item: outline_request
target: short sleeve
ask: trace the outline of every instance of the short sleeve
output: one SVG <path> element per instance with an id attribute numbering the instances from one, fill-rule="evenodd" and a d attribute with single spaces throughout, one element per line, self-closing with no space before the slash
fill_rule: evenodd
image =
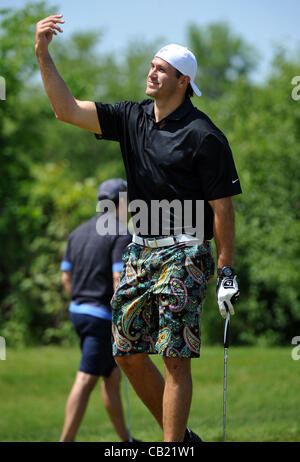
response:
<path id="1" fill-rule="evenodd" d="M 121 141 L 124 130 L 124 124 L 126 107 L 127 103 L 123 102 L 117 103 L 113 105 L 109 104 L 104 104 L 100 102 L 95 102 L 98 118 L 100 124 L 102 135 L 96 134 L 95 135 L 97 139 L 104 139 L 114 141 Z"/>
<path id="2" fill-rule="evenodd" d="M 121 272 L 123 267 L 122 258 L 122 256 L 125 250 L 127 245 L 131 242 L 132 237 L 128 234 L 126 235 L 119 235 L 115 241 L 114 244 L 112 251 L 112 272 Z"/>
<path id="3" fill-rule="evenodd" d="M 236 195 L 242 193 L 240 184 L 233 157 L 230 147 L 225 137 L 221 139 L 213 134 L 209 134 L 204 138 L 196 157 L 196 165 L 195 167 L 200 178 L 201 186 L 205 200 L 214 200 L 225 197 Z"/>
<path id="4" fill-rule="evenodd" d="M 71 271 L 72 269 L 72 265 L 71 246 L 70 239 L 69 237 L 66 250 L 62 262 L 61 260 L 60 270 L 63 271 Z"/>

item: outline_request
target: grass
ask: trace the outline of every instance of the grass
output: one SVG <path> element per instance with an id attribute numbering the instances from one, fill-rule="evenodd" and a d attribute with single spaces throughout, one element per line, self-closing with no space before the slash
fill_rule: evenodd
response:
<path id="1" fill-rule="evenodd" d="M 291 348 L 252 348 L 230 347 L 229 351 L 228 368 L 227 413 L 227 440 L 234 442 L 291 442 L 300 441 L 300 431 L 299 414 L 300 406 L 299 383 L 299 372 L 300 362 L 291 360 Z M 74 379 L 79 360 L 79 350 L 75 348 L 62 348 L 52 346 L 21 350 L 13 350 L 7 349 L 5 361 L 0 361 L 0 442 L 57 442 L 59 438 L 64 418 L 65 402 Z M 189 422 L 189 426 L 207 441 L 217 442 L 222 440 L 223 398 L 223 369 L 224 353 L 222 347 L 203 347 L 200 360 L 192 360 L 193 380 L 193 399 Z M 98 384 L 91 396 L 88 408 L 77 437 L 77 442 L 114 442 L 118 440 L 101 402 Z M 149 442 L 162 442 L 161 431 L 154 419 L 129 386 L 132 428 L 134 437 Z M 152 359 L 162 371 L 162 359 L 156 356 Z M 125 396 L 124 380 L 122 386 L 122 395 Z"/>

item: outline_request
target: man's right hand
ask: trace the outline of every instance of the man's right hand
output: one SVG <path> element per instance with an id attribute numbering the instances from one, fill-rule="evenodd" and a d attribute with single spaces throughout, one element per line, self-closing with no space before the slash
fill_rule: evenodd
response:
<path id="1" fill-rule="evenodd" d="M 57 35 L 57 31 L 62 33 L 64 31 L 56 24 L 59 23 L 63 24 L 65 22 L 62 18 L 61 14 L 57 15 L 53 15 L 46 18 L 38 22 L 36 26 L 35 43 L 35 50 L 36 54 L 41 54 L 47 51 L 50 43 L 52 41 L 53 35 Z"/>
<path id="2" fill-rule="evenodd" d="M 57 24 L 65 23 L 61 15 L 52 15 L 38 22 L 36 26 L 35 43 L 35 48 L 37 59 L 39 63 L 41 74 L 46 92 L 57 119 L 77 126 L 97 134 L 102 134 L 95 103 L 90 101 L 81 101 L 74 98 L 66 84 L 58 72 L 48 51 L 48 47 L 54 35 L 57 35 L 57 32 L 64 32 Z"/>

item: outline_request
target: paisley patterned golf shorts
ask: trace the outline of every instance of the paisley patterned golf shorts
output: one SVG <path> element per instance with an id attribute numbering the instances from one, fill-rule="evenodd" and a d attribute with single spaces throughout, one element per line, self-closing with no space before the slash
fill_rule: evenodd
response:
<path id="1" fill-rule="evenodd" d="M 200 319 L 208 281 L 214 274 L 214 261 L 210 241 L 204 241 L 201 245 L 193 246 L 182 243 L 155 249 L 141 246 L 134 243 L 129 244 L 123 256 L 124 265 L 116 291 L 111 301 L 112 308 L 113 338 L 113 356 L 121 356 L 139 353 L 158 354 L 169 357 L 186 358 L 199 357 L 201 340 L 200 331 Z"/>

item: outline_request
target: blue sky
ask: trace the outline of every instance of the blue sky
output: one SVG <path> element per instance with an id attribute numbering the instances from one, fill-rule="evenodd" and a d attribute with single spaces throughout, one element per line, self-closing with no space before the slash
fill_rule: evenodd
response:
<path id="1" fill-rule="evenodd" d="M 151 43 L 158 38 L 162 38 L 162 44 L 173 42 L 185 44 L 187 26 L 192 23 L 204 26 L 212 22 L 221 21 L 227 21 L 234 32 L 240 35 L 248 42 L 256 47 L 261 55 L 261 63 L 256 73 L 253 77 L 258 80 L 262 79 L 267 71 L 270 60 L 273 54 L 273 46 L 278 43 L 292 50 L 300 49 L 300 0 L 294 0 L 191 0 L 126 0 L 105 1 L 99 0 L 59 0 L 46 2 L 50 5 L 57 5 L 53 12 L 63 13 L 66 22 L 64 26 L 64 35 L 68 35 L 75 31 L 99 28 L 105 31 L 101 46 L 103 52 L 121 52 L 129 40 L 144 40 Z M 0 7 L 21 7 L 27 3 L 23 0 L 0 0 Z"/>

